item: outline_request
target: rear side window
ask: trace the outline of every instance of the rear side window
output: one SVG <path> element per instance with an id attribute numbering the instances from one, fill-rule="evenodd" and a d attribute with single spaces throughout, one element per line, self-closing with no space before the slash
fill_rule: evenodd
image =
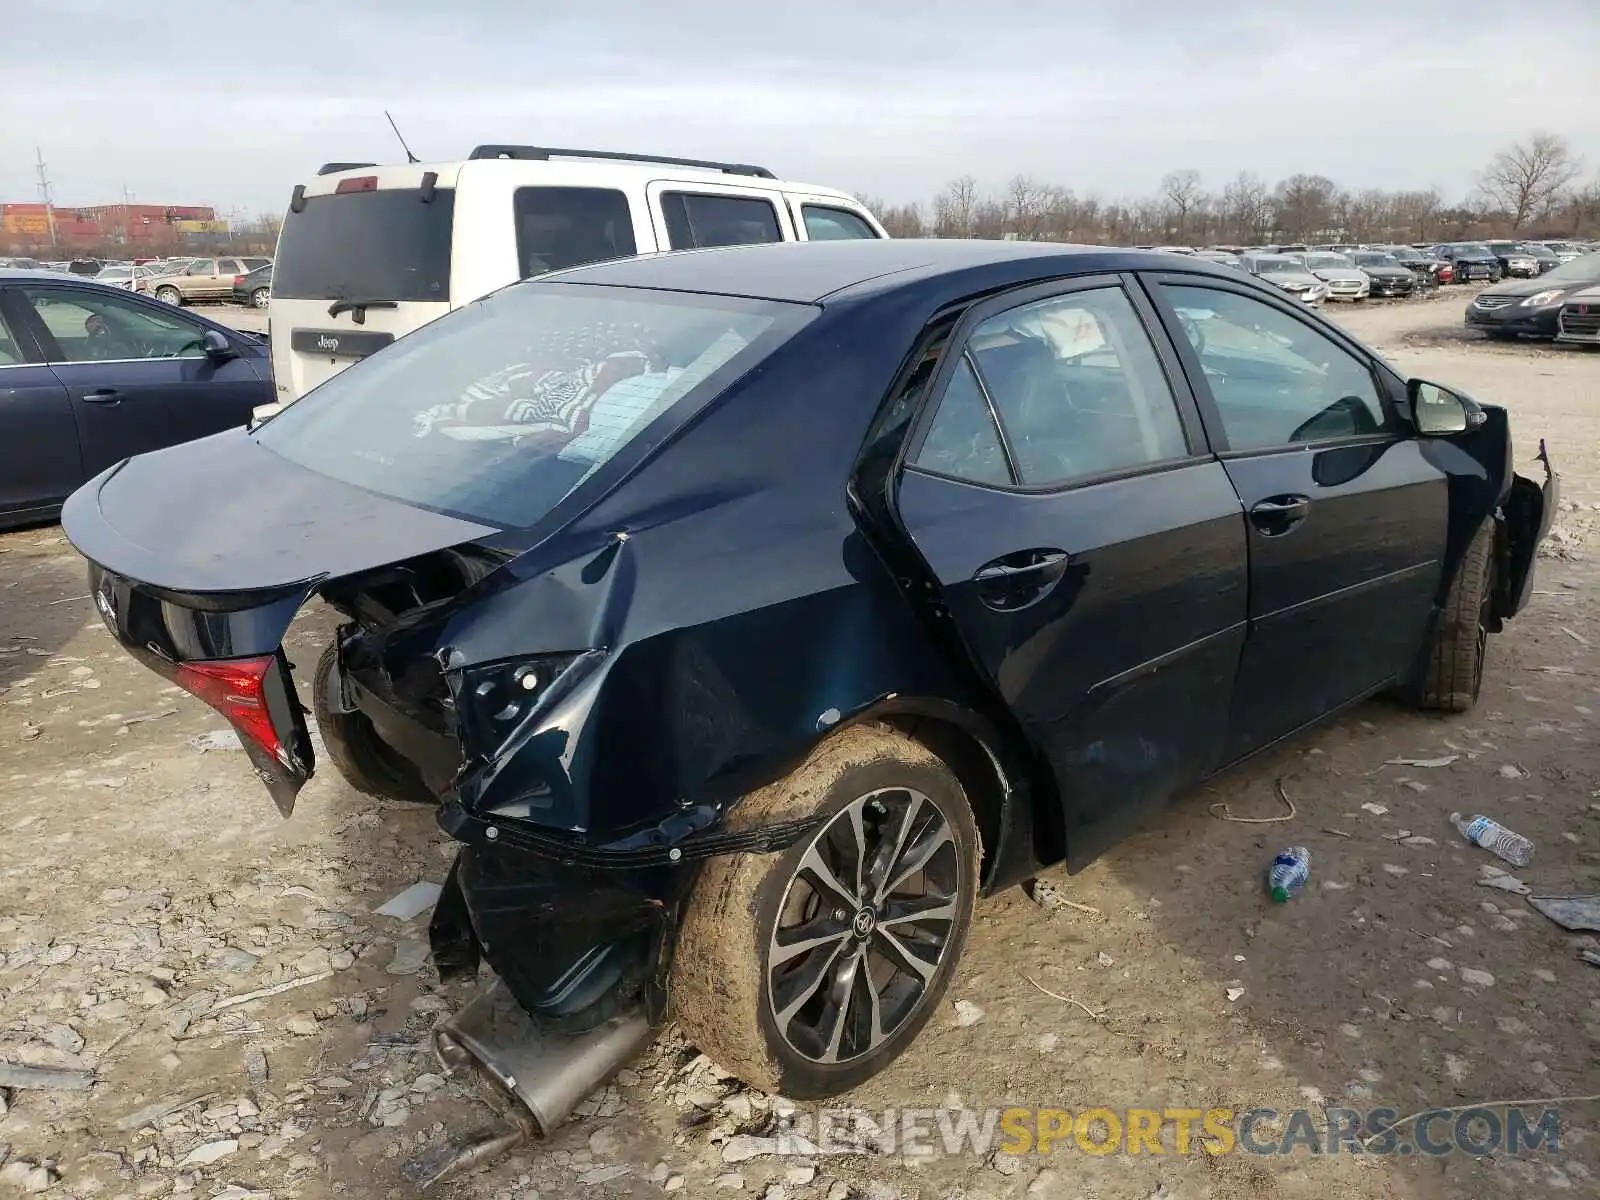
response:
<path id="1" fill-rule="evenodd" d="M 424 203 L 416 188 L 396 188 L 307 197 L 303 211 L 286 213 L 275 261 L 274 298 L 448 302 L 449 298 L 454 189 L 436 189 L 430 202 Z"/>
<path id="2" fill-rule="evenodd" d="M 776 208 L 767 200 L 751 197 L 673 192 L 661 194 L 661 204 L 668 231 L 670 248 L 674 250 L 775 242 L 783 240 Z"/>
<path id="3" fill-rule="evenodd" d="M 1188 448 L 1171 389 L 1140 318 L 1120 287 L 1079 291 L 1015 308 L 990 318 L 973 331 L 968 348 L 1000 420 L 1022 485 L 1057 486 L 1102 474 L 1187 457 Z"/>
<path id="4" fill-rule="evenodd" d="M 614 189 L 574 187 L 527 187 L 517 189 L 513 198 L 520 275 L 526 278 L 561 269 L 635 255 L 636 247 L 631 214 L 626 194 Z"/>
<path id="5" fill-rule="evenodd" d="M 846 210 L 810 204 L 804 204 L 801 209 L 808 239 L 812 241 L 836 240 L 875 239 L 878 235 L 860 215 Z"/>

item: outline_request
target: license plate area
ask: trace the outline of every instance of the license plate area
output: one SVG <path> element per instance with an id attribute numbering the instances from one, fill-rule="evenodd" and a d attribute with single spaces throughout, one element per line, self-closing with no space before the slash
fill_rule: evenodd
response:
<path id="1" fill-rule="evenodd" d="M 292 332 L 290 342 L 293 351 L 314 356 L 355 360 L 367 357 L 394 342 L 394 335 L 388 332 L 296 329 Z"/>

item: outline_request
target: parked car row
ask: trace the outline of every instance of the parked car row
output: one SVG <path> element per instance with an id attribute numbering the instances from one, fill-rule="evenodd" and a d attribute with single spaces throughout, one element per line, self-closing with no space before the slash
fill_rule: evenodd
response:
<path id="1" fill-rule="evenodd" d="M 1465 325 L 1482 331 L 1492 338 L 1508 340 L 1523 336 L 1579 342 L 1597 340 L 1590 329 L 1591 316 L 1600 315 L 1594 292 L 1600 285 L 1600 251 L 1564 262 L 1542 274 L 1499 282 L 1475 296 L 1465 311 Z"/>

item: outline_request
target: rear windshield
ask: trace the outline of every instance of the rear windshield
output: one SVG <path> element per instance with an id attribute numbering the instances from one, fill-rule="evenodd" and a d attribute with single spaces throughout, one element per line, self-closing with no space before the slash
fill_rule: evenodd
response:
<path id="1" fill-rule="evenodd" d="M 814 313 L 810 307 L 694 294 L 550 285 L 520 284 L 443 317 L 336 375 L 261 427 L 260 444 L 309 469 L 412 504 L 508 528 L 530 526 L 661 417 L 673 428 L 787 337 Z"/>
<path id="2" fill-rule="evenodd" d="M 436 189 L 430 202 L 424 203 L 417 188 L 399 188 L 307 197 L 302 212 L 287 212 L 275 256 L 274 297 L 288 299 L 328 299 L 449 302 L 454 189 Z"/>

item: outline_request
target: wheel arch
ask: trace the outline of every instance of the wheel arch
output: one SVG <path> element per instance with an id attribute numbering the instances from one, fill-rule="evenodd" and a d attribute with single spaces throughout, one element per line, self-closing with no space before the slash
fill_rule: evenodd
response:
<path id="1" fill-rule="evenodd" d="M 1021 754 L 985 717 L 947 699 L 900 695 L 888 697 L 855 715 L 838 729 L 871 722 L 885 724 L 926 746 L 946 763 L 961 784 L 971 806 L 982 843 L 979 890 L 986 895 L 1023 880 L 1040 865 L 1065 858 L 1065 838 L 1060 806 L 1049 803 L 1054 788 L 1029 767 L 1026 754 Z"/>

